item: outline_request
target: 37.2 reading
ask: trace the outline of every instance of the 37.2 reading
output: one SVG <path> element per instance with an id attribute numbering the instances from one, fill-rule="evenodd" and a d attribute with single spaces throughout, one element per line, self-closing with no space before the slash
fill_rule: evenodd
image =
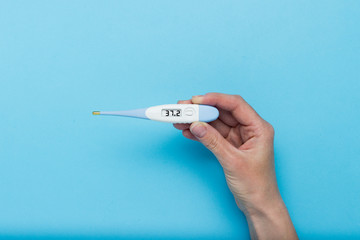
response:
<path id="1" fill-rule="evenodd" d="M 164 117 L 180 117 L 181 115 L 181 109 L 162 109 L 161 114 Z"/>

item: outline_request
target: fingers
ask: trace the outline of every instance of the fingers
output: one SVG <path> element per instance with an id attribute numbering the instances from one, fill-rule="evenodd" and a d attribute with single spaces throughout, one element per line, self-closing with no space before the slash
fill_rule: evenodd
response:
<path id="1" fill-rule="evenodd" d="M 231 127 L 229 126 L 219 119 L 216 120 L 210 123 L 209 124 L 215 128 L 215 129 L 219 131 L 221 135 L 225 138 L 227 137 L 230 131 Z M 191 124 L 173 124 L 176 129 L 184 131 L 187 130 L 189 130 Z M 190 132 L 183 136 L 185 136 L 187 137 Z M 194 138 L 189 138 L 192 139 Z"/>
<path id="2" fill-rule="evenodd" d="M 183 136 L 189 139 L 197 141 L 199 140 L 191 133 L 189 129 L 187 129 L 182 132 Z"/>
<path id="3" fill-rule="evenodd" d="M 233 127 L 237 126 L 239 123 L 233 116 L 229 111 L 226 111 L 222 109 L 218 109 L 219 111 L 219 119 L 227 125 Z"/>
<path id="4" fill-rule="evenodd" d="M 224 122 L 219 119 L 218 119 L 214 121 L 209 123 L 209 125 L 211 125 L 213 127 L 225 138 L 227 137 L 230 131 L 231 127 L 230 127 L 224 123 Z"/>
<path id="5" fill-rule="evenodd" d="M 226 140 L 230 142 L 234 147 L 239 148 L 243 143 L 244 142 L 242 138 L 241 134 L 239 134 L 241 130 L 239 129 L 243 126 L 239 125 L 237 125 L 237 127 L 231 129 L 228 135 L 227 134 Z"/>
<path id="6" fill-rule="evenodd" d="M 237 95 L 230 95 L 218 93 L 209 93 L 202 96 L 194 96 L 191 101 L 196 104 L 203 104 L 215 106 L 223 110 L 230 112 L 233 117 L 242 125 L 252 125 L 262 120 L 261 118 L 249 104 L 241 97 Z M 226 118 L 229 119 L 231 118 Z"/>
<path id="7" fill-rule="evenodd" d="M 176 103 L 179 104 L 192 104 L 192 101 L 190 100 L 180 100 Z"/>
<path id="8" fill-rule="evenodd" d="M 224 138 L 217 130 L 210 125 L 206 123 L 202 122 L 195 122 L 190 125 L 190 130 L 194 137 L 195 137 L 207 148 L 217 157 L 222 165 L 226 164 L 227 159 L 232 159 L 228 156 L 232 156 L 235 153 L 236 149 L 228 142 Z"/>
<path id="9" fill-rule="evenodd" d="M 190 124 L 183 124 L 175 123 L 177 124 L 173 124 L 176 129 L 181 130 L 189 129 L 190 128 Z"/>

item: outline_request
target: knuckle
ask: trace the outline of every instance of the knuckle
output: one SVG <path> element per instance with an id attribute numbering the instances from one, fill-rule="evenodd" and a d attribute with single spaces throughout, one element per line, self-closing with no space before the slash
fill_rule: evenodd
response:
<path id="1" fill-rule="evenodd" d="M 239 95 L 231 95 L 232 98 L 231 99 L 233 102 L 237 104 L 245 102 L 245 100 Z"/>
<path id="2" fill-rule="evenodd" d="M 206 93 L 202 96 L 207 97 L 212 97 L 216 96 L 216 93 L 212 92 L 207 92 L 209 93 Z"/>
<path id="3" fill-rule="evenodd" d="M 235 98 L 237 100 L 243 100 L 243 98 L 239 95 L 232 95 L 234 99 Z"/>
<path id="4" fill-rule="evenodd" d="M 266 122 L 265 125 L 265 130 L 266 134 L 270 137 L 274 137 L 275 133 L 275 129 L 274 128 L 270 123 Z"/>

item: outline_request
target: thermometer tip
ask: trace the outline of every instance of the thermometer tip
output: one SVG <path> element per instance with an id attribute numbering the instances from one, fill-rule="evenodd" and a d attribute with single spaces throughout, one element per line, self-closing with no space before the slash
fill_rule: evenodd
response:
<path id="1" fill-rule="evenodd" d="M 92 114 L 95 115 L 100 115 L 100 112 L 98 111 L 93 111 Z"/>

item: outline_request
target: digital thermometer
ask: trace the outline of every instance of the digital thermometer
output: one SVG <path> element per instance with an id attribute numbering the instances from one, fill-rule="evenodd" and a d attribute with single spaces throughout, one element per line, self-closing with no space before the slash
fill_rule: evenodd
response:
<path id="1" fill-rule="evenodd" d="M 123 111 L 94 111 L 92 115 L 101 115 L 122 116 L 138 118 L 147 119 L 164 122 L 177 123 L 191 123 L 196 121 L 209 122 L 213 121 L 217 119 L 219 115 L 218 109 L 212 106 L 205 105 L 191 104 L 169 104 L 163 105 L 155 106 L 147 108 Z"/>

